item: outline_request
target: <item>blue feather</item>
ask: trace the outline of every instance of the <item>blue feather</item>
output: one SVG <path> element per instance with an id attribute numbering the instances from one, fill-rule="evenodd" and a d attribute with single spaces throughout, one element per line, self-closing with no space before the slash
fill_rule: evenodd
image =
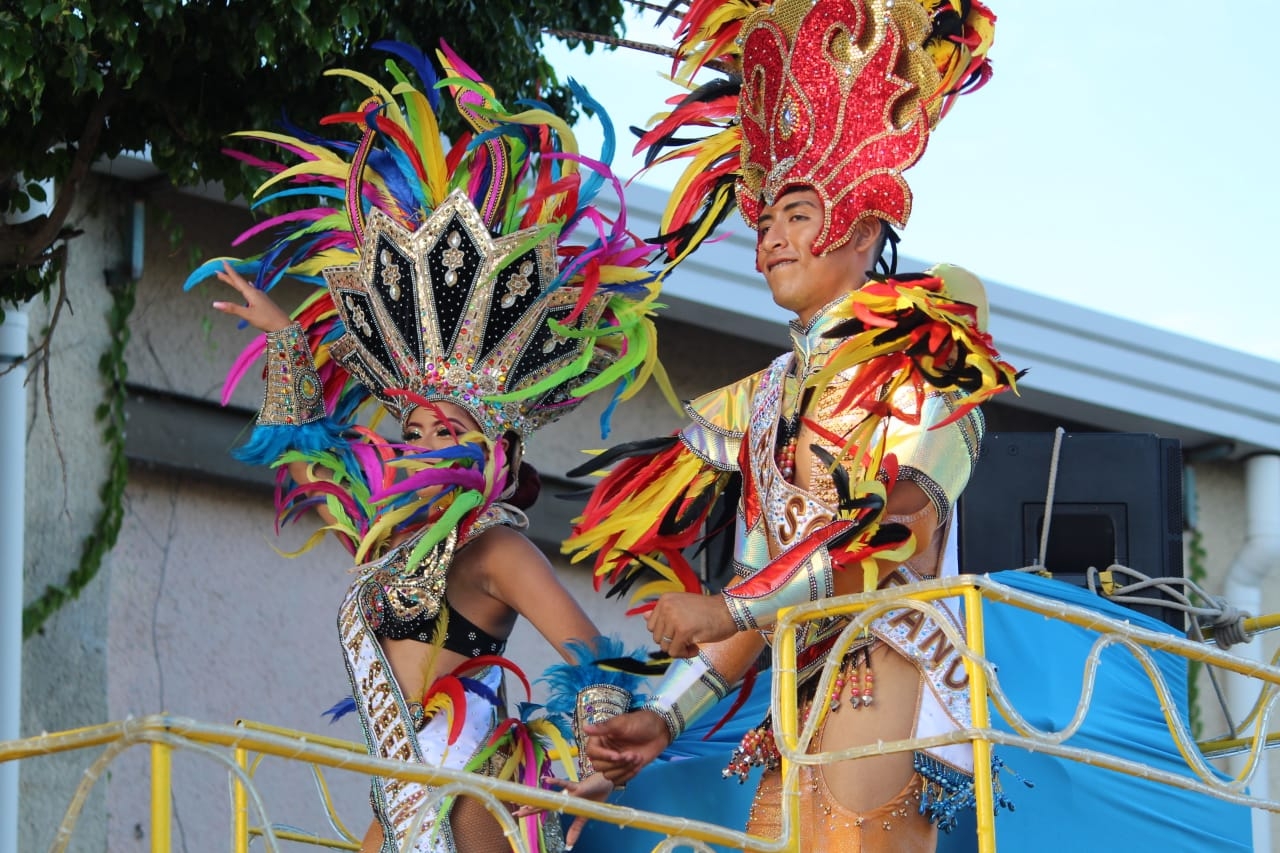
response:
<path id="1" fill-rule="evenodd" d="M 480 681 L 475 679 L 463 676 L 459 678 L 460 683 L 463 685 L 464 689 L 484 699 L 492 705 L 496 707 L 502 705 L 496 692 Z"/>
<path id="2" fill-rule="evenodd" d="M 345 192 L 335 187 L 323 187 L 314 186 L 310 187 L 295 188 L 278 191 L 258 199 L 251 205 L 251 209 L 255 209 L 272 201 L 288 197 L 302 196 L 345 200 Z"/>
<path id="3" fill-rule="evenodd" d="M 408 63 L 414 70 L 423 85 L 422 90 L 428 99 L 432 110 L 438 110 L 440 99 L 439 92 L 436 87 L 438 81 L 438 77 L 424 52 L 412 45 L 392 40 L 381 40 L 373 43 L 372 47 L 399 57 Z"/>
<path id="4" fill-rule="evenodd" d="M 300 425 L 255 425 L 248 442 L 232 451 L 232 455 L 237 459 L 248 464 L 259 465 L 270 465 L 285 453 L 292 450 L 304 453 L 318 453 L 345 446 L 342 424 L 328 417 L 314 422 Z"/>
<path id="5" fill-rule="evenodd" d="M 357 708 L 356 702 L 352 697 L 348 696 L 340 700 L 331 707 L 323 712 L 321 716 L 330 716 L 330 724 L 335 723 L 345 715 L 355 712 Z"/>
<path id="6" fill-rule="evenodd" d="M 548 667 L 537 681 L 547 685 L 549 696 L 546 706 L 548 717 L 572 720 L 579 691 L 589 685 L 608 684 L 621 687 L 635 694 L 644 681 L 643 676 L 612 670 L 606 670 L 596 665 L 595 661 L 613 659 L 629 656 L 639 660 L 645 660 L 644 649 L 639 649 L 628 654 L 621 639 L 616 636 L 600 636 L 589 642 L 573 640 L 566 644 L 566 649 L 575 662 L 558 664 Z"/>
<path id="7" fill-rule="evenodd" d="M 589 110 L 595 114 L 603 129 L 603 141 L 599 161 L 607 166 L 611 166 L 616 152 L 616 133 L 612 122 L 601 104 L 589 95 L 586 89 L 570 77 L 567 84 L 577 99 Z M 604 177 L 595 171 L 583 183 L 579 193 L 579 206 L 585 206 L 595 199 L 604 183 Z"/>

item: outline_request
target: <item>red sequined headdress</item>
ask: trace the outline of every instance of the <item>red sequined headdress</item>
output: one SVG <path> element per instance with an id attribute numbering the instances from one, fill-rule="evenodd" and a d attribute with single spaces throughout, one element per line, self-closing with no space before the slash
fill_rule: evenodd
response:
<path id="1" fill-rule="evenodd" d="M 677 32 L 678 79 L 693 88 L 693 76 L 704 66 L 727 72 L 729 79 L 697 87 L 640 140 L 649 164 L 680 158 L 691 159 L 663 219 L 664 240 L 670 260 L 679 261 L 707 237 L 735 202 L 753 229 L 761 208 L 792 187 L 810 187 L 822 197 L 827 218 L 811 250 L 819 255 L 843 245 L 857 220 L 873 215 L 901 229 L 911 210 L 911 193 L 902 173 L 922 156 L 929 134 L 958 94 L 979 87 L 991 74 L 986 54 L 994 33 L 994 15 L 977 0 L 783 0 L 767 4 L 747 0 L 692 0 Z M 713 132 L 691 141 L 689 130 L 706 127 Z"/>

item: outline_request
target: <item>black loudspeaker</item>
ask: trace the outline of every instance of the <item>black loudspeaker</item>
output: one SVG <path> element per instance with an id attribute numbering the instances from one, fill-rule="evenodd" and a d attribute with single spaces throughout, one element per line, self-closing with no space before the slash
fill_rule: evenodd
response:
<path id="1" fill-rule="evenodd" d="M 1183 577 L 1182 463 L 1180 442 L 1146 433 L 1064 433 L 1059 453 L 1053 511 L 1044 565 L 1054 578 L 1084 588 L 1089 566 L 1103 570 L 1115 562 L 1154 577 Z M 985 573 L 1034 565 L 1040 550 L 1054 439 L 1054 433 L 991 433 L 984 437 L 980 461 L 959 502 L 958 552 L 960 572 Z M 1184 614 L 1169 608 L 1145 605 L 1134 608 L 1185 631 Z M 1163 597 L 1155 591 L 1143 591 L 1143 596 Z"/>

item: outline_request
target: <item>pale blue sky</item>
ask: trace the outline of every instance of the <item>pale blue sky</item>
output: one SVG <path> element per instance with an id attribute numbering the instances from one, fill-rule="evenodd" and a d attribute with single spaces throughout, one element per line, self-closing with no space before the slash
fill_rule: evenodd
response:
<path id="1" fill-rule="evenodd" d="M 1257 0 L 1221 5 L 1174 0 L 1158 5 L 1110 0 L 1087 0 L 1067 5 L 1029 0 L 990 0 L 999 22 L 992 57 L 996 75 L 985 89 L 960 99 L 933 135 L 926 155 L 907 175 L 916 200 L 901 250 L 918 259 L 959 263 L 989 279 L 1280 362 L 1280 335 L 1274 329 L 1280 304 L 1271 237 L 1280 190 L 1280 175 L 1275 168 L 1280 65 L 1270 60 L 1268 34 L 1274 8 Z M 645 124 L 675 87 L 661 78 L 670 61 L 629 51 L 581 53 L 550 42 L 548 56 L 563 76 L 574 76 L 602 101 L 622 135 L 628 125 Z M 636 19 L 627 34 L 637 40 L 669 43 L 669 26 L 659 33 Z M 628 134 L 615 166 L 625 178 L 639 165 L 624 159 L 633 141 Z M 675 171 L 646 177 L 645 183 L 670 187 Z M 599 143 L 585 127 L 580 137 L 589 152 Z"/>

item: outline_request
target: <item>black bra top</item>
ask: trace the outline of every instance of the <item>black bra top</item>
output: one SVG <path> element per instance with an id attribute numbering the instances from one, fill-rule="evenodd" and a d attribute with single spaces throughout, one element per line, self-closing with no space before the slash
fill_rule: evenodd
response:
<path id="1" fill-rule="evenodd" d="M 367 620 L 378 637 L 397 640 L 412 639 L 427 643 L 432 642 L 438 623 L 447 612 L 447 625 L 443 645 L 444 649 L 472 658 L 484 655 L 500 655 L 505 649 L 506 641 L 495 637 L 473 623 L 452 607 L 446 597 L 442 598 L 440 610 L 432 617 L 423 612 L 410 619 L 398 619 L 392 608 L 386 607 L 385 594 L 380 585 L 374 584 L 377 590 L 374 597 L 382 601 L 370 601 L 367 596 L 364 601 Z M 381 611 L 378 619 L 369 619 L 369 604 Z"/>
<path id="2" fill-rule="evenodd" d="M 507 640 L 499 639 L 454 609 L 446 596 L 440 604 L 440 609 L 433 617 L 422 613 L 410 619 L 397 619 L 389 612 L 384 612 L 384 618 L 374 632 L 379 637 L 390 639 L 416 639 L 423 643 L 430 643 L 435 633 L 435 625 L 447 611 L 449 621 L 444 630 L 444 648 L 467 657 L 479 657 L 483 654 L 501 654 L 507 647 Z"/>

